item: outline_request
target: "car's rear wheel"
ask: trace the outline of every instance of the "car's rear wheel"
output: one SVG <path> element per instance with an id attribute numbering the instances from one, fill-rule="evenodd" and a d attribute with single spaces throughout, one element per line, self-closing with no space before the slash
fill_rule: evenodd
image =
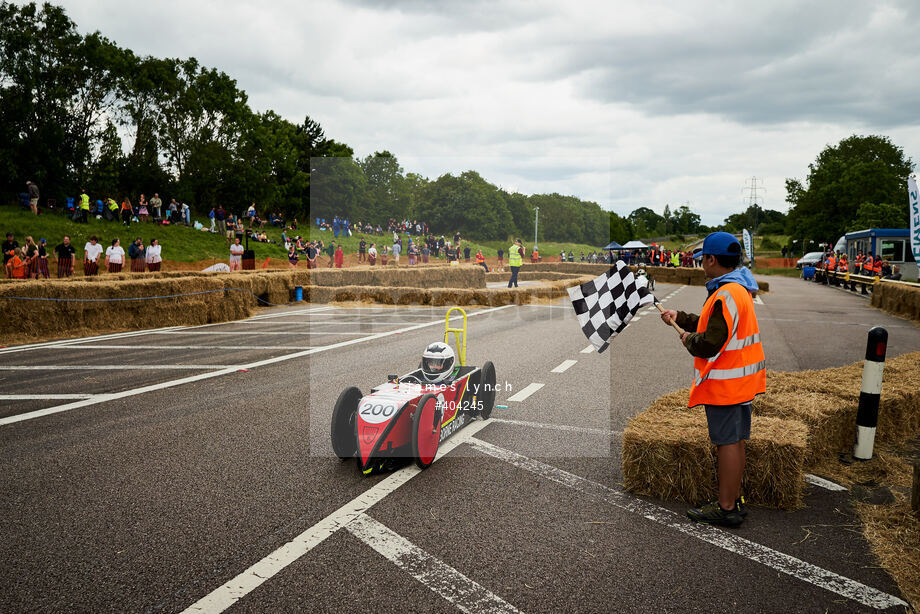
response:
<path id="1" fill-rule="evenodd" d="M 412 453 L 416 463 L 420 468 L 425 469 L 433 462 L 437 453 L 441 431 L 441 413 L 438 407 L 438 398 L 432 394 L 425 394 L 419 400 L 413 419 L 412 442 Z"/>
<path id="2" fill-rule="evenodd" d="M 479 379 L 480 386 L 478 392 L 477 400 L 481 405 L 480 416 L 484 419 L 488 419 L 492 412 L 494 405 L 496 389 L 496 375 L 494 366 L 491 361 L 486 361 L 481 369 L 481 375 Z"/>
<path id="3" fill-rule="evenodd" d="M 357 451 L 356 418 L 358 405 L 363 395 L 357 387 L 349 387 L 342 391 L 333 409 L 331 428 L 331 442 L 334 453 L 340 458 L 344 460 L 354 457 Z"/>

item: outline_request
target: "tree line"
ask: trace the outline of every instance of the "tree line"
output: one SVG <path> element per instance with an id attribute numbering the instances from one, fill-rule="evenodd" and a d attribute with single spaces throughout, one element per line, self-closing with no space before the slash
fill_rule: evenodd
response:
<path id="1" fill-rule="evenodd" d="M 6 201 L 14 200 L 28 178 L 40 184 L 44 197 L 75 196 L 82 187 L 95 197 L 133 198 L 155 192 L 182 200 L 201 213 L 218 204 L 239 211 L 255 201 L 263 211 L 278 211 L 288 218 L 345 216 L 354 221 L 381 223 L 392 217 L 424 220 L 437 232 L 458 232 L 484 240 L 533 235 L 535 212 L 539 208 L 539 240 L 603 245 L 612 240 L 699 234 L 712 231 L 688 205 L 665 206 L 662 214 L 641 206 L 625 217 L 605 210 L 597 203 L 561 194 L 527 195 L 503 190 L 472 170 L 431 179 L 403 169 L 394 155 L 385 150 L 358 159 L 349 145 L 327 137 L 320 124 L 308 116 L 296 124 L 270 110 L 259 114 L 250 110 L 247 95 L 227 73 L 200 65 L 196 59 L 144 57 L 109 40 L 99 32 L 82 35 L 63 8 L 48 3 L 19 5 L 0 1 L 0 188 Z M 728 230 L 780 231 L 786 223 L 785 214 L 755 206 L 728 218 L 718 228 Z"/>

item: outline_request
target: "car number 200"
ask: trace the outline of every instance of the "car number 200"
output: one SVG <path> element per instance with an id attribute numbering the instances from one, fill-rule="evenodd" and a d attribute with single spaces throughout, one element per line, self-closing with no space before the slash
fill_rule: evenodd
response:
<path id="1" fill-rule="evenodd" d="M 368 401 L 362 404 L 359 409 L 359 413 L 365 422 L 376 423 L 383 422 L 387 420 L 395 414 L 397 407 L 395 404 Z"/>

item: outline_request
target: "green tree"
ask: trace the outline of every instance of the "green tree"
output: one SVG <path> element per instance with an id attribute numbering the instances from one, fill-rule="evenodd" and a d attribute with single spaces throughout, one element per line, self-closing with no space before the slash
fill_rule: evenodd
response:
<path id="1" fill-rule="evenodd" d="M 796 179 L 786 179 L 787 201 L 792 205 L 786 227 L 788 234 L 798 237 L 822 240 L 833 240 L 844 233 L 857 216 L 859 207 L 867 202 L 876 205 L 903 201 L 905 181 L 915 166 L 910 158 L 887 137 L 878 135 L 864 136 L 855 135 L 842 140 L 838 145 L 826 147 L 809 167 L 808 179 L 804 183 Z"/>
<path id="2" fill-rule="evenodd" d="M 871 228 L 909 228 L 909 222 L 908 207 L 889 203 L 863 203 L 858 207 L 855 217 L 847 226 L 846 231 L 853 231 Z"/>

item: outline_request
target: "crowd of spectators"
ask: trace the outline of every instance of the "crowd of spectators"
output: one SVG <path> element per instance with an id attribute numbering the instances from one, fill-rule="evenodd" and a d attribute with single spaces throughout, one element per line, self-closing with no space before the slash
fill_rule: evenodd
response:
<path id="1" fill-rule="evenodd" d="M 40 238 L 36 243 L 32 236 L 25 236 L 24 245 L 20 246 L 13 233 L 7 232 L 2 246 L 3 268 L 7 277 L 13 279 L 49 279 L 53 261 L 57 278 L 72 277 L 75 273 L 77 258 L 77 249 L 71 242 L 70 236 L 65 235 L 60 243 L 49 252 L 46 238 Z M 127 263 L 126 258 L 130 261 L 131 272 L 139 273 L 160 271 L 162 262 L 162 249 L 157 239 L 152 238 L 146 246 L 142 238 L 138 237 L 129 245 L 127 255 L 118 237 L 108 246 L 103 247 L 96 235 L 92 235 L 83 247 L 82 260 L 83 275 L 87 277 L 97 276 L 102 270 L 112 273 L 119 273 Z"/>
<path id="2" fill-rule="evenodd" d="M 845 273 L 849 272 L 859 275 L 872 276 L 897 281 L 903 279 L 899 265 L 894 265 L 880 256 L 858 251 L 856 256 L 851 262 L 848 258 L 846 253 L 835 251 L 827 251 L 820 267 L 827 272 L 840 272 Z"/>

